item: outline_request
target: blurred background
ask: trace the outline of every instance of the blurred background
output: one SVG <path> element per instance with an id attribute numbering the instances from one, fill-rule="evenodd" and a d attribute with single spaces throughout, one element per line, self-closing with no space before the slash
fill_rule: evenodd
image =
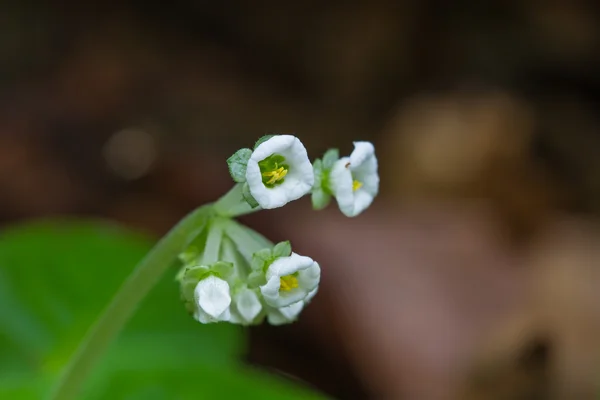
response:
<path id="1" fill-rule="evenodd" d="M 331 146 L 349 154 L 354 139 L 375 142 L 382 180 L 380 197 L 366 213 L 351 221 L 341 218 L 335 206 L 317 214 L 305 198 L 281 210 L 246 217 L 244 221 L 274 240 L 290 239 L 299 250 L 320 261 L 324 272 L 321 292 L 295 325 L 250 328 L 239 354 L 245 363 L 301 382 L 333 398 L 484 399 L 597 399 L 600 376 L 600 300 L 595 290 L 600 284 L 600 248 L 594 220 L 600 210 L 600 6 L 594 1 L 375 1 L 351 2 L 222 2 L 174 1 L 167 3 L 92 1 L 73 6 L 24 1 L 0 7 L 0 221 L 4 227 L 40 217 L 102 217 L 157 239 L 191 209 L 219 197 L 232 186 L 224 159 L 268 133 L 295 133 L 315 159 Z M 49 274 L 40 287 L 57 285 L 57 274 Z M 12 281 L 6 280 L 2 287 L 7 296 Z M 105 291 L 108 300 L 118 280 Z"/>

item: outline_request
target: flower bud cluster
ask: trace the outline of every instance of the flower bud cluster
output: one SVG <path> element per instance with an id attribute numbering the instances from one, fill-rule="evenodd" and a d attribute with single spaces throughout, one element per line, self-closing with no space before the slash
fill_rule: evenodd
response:
<path id="1" fill-rule="evenodd" d="M 305 306 L 317 292 L 320 279 L 320 265 L 310 258 L 293 253 L 289 242 L 282 242 L 269 248 L 264 248 L 254 252 L 251 258 L 246 258 L 236 249 L 233 241 L 227 237 L 223 254 L 229 252 L 229 258 L 235 262 L 219 261 L 206 266 L 186 254 L 188 263 L 184 268 L 179 278 L 182 298 L 188 311 L 201 323 L 228 322 L 244 325 L 260 324 L 266 318 L 273 325 L 289 323 L 295 320 Z"/>

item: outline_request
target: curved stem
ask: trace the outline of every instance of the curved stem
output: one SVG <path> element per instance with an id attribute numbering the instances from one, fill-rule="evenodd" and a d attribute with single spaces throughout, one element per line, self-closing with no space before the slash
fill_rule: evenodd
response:
<path id="1" fill-rule="evenodd" d="M 225 232 L 230 239 L 234 242 L 240 253 L 249 263 L 251 262 L 253 253 L 264 248 L 271 247 L 274 245 L 266 239 L 253 235 L 251 232 L 254 232 L 250 228 L 244 229 L 242 225 L 231 219 L 225 227 Z"/>
<path id="2" fill-rule="evenodd" d="M 139 304 L 183 249 L 199 226 L 203 226 L 203 220 L 211 215 L 211 206 L 203 206 L 192 212 L 180 222 L 162 239 L 158 243 L 140 263 L 122 285 L 109 304 L 88 332 L 75 353 L 49 398 L 53 400 L 66 400 L 74 398 L 78 393 L 87 376 L 114 338 L 130 318 Z"/>
<path id="3" fill-rule="evenodd" d="M 213 264 L 219 260 L 220 253 L 222 240 L 223 236 L 223 221 L 220 217 L 216 217 L 211 220 L 205 246 L 204 252 L 202 256 L 202 264 L 207 265 Z"/>
<path id="4" fill-rule="evenodd" d="M 217 214 L 223 217 L 235 217 L 252 213 L 263 209 L 259 207 L 252 208 L 244 199 L 242 194 L 243 188 L 243 183 L 238 183 L 228 192 L 217 201 L 214 205 L 214 209 Z"/>

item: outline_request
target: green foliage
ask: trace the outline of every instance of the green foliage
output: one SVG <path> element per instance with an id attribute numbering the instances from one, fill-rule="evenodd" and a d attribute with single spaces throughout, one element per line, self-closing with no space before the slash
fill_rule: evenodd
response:
<path id="1" fill-rule="evenodd" d="M 136 264 L 150 249 L 150 241 L 103 222 L 47 221 L 13 228 L 0 235 L 0 398 L 19 400 L 43 398 L 57 379 L 89 327 Z M 180 300 L 179 289 L 172 276 L 165 276 L 140 306 L 137 313 L 111 347 L 86 384 L 81 398 L 93 400 L 108 399 L 273 398 L 309 398 L 316 395 L 282 380 L 241 366 L 237 361 L 245 347 L 243 333 L 238 326 L 223 324 L 201 325 L 188 316 Z"/>

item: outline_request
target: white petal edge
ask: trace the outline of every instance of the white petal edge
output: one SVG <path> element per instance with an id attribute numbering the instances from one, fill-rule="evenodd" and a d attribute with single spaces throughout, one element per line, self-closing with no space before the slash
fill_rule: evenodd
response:
<path id="1" fill-rule="evenodd" d="M 307 292 L 307 296 L 312 291 L 319 285 L 320 281 L 321 272 L 319 264 L 317 262 L 313 262 L 313 264 L 308 268 L 300 272 L 298 278 L 298 282 L 300 287 Z"/>
<path id="2" fill-rule="evenodd" d="M 293 322 L 301 312 L 304 306 L 304 302 L 298 302 L 288 306 L 272 309 L 270 309 L 267 315 L 268 322 L 272 325 L 281 325 Z"/>
<path id="3" fill-rule="evenodd" d="M 310 292 L 309 292 L 307 296 L 304 300 L 305 304 L 307 304 L 312 301 L 312 300 L 317 293 L 318 291 L 318 285 L 317 287 Z"/>
<path id="4" fill-rule="evenodd" d="M 200 309 L 197 309 L 194 315 L 194 319 L 203 324 L 221 322 L 230 322 L 232 315 L 230 312 L 229 307 L 221 314 L 216 317 L 213 317 Z"/>
<path id="5" fill-rule="evenodd" d="M 357 166 L 361 165 L 366 160 L 374 155 L 375 151 L 373 144 L 369 142 L 363 141 L 358 141 L 354 142 L 354 149 L 350 156 L 351 170 Z"/>

